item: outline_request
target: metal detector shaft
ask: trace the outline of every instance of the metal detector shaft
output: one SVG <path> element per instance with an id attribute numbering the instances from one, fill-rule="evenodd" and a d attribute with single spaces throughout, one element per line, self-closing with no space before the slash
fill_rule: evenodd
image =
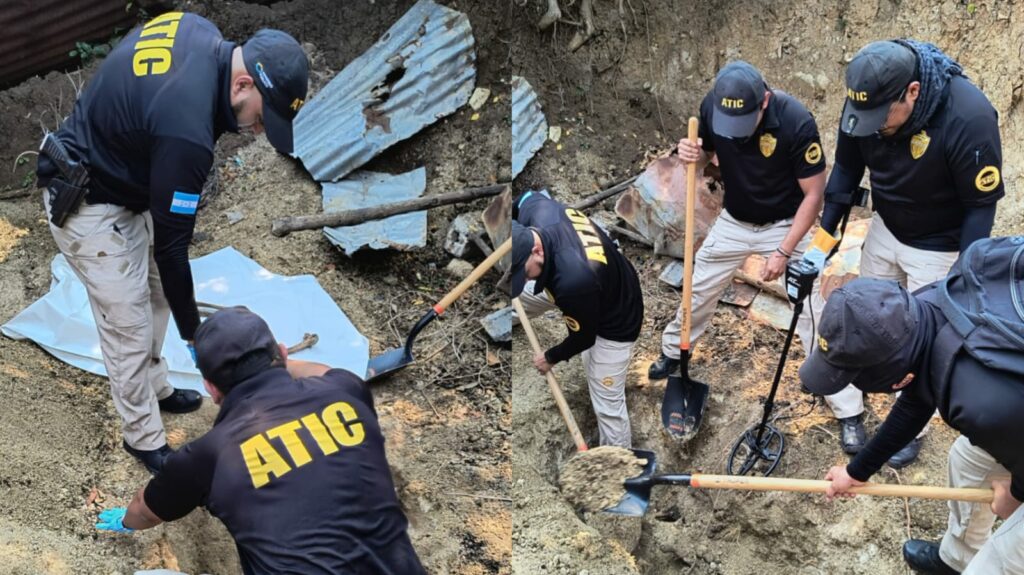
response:
<path id="1" fill-rule="evenodd" d="M 774 400 L 780 383 L 784 368 L 793 339 L 795 334 L 796 326 L 803 308 L 803 301 L 798 301 L 794 306 L 792 318 L 783 349 L 781 353 L 770 392 L 765 404 L 763 416 L 760 424 L 758 428 L 755 445 L 760 445 L 765 430 L 771 413 L 773 409 Z"/>

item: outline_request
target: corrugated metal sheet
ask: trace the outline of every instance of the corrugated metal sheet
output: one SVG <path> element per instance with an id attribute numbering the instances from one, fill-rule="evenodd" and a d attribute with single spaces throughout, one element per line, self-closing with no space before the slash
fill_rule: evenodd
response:
<path id="1" fill-rule="evenodd" d="M 548 126 L 536 93 L 526 79 L 518 76 L 513 76 L 512 109 L 512 175 L 513 179 L 523 170 L 528 162 L 544 144 L 547 138 Z"/>
<path id="2" fill-rule="evenodd" d="M 474 40 L 468 18 L 462 13 L 436 4 L 430 0 L 420 0 L 367 51 L 351 63 L 301 109 L 295 121 L 295 153 L 317 181 L 337 181 L 390 146 L 414 134 L 465 104 L 472 93 L 476 77 Z"/>
<path id="3" fill-rule="evenodd" d="M 426 168 L 419 168 L 404 174 L 394 175 L 364 171 L 353 173 L 342 182 L 323 184 L 323 206 L 325 212 L 340 211 L 377 206 L 420 197 L 424 193 L 426 184 Z M 427 227 L 427 211 L 421 211 L 397 215 L 353 226 L 324 228 L 324 232 L 330 241 L 350 255 L 362 248 L 407 250 L 425 246 Z"/>
<path id="4" fill-rule="evenodd" d="M 106 41 L 118 27 L 126 31 L 135 24 L 134 14 L 126 12 L 126 0 L 0 0 L 0 86 L 13 84 L 35 74 L 74 63 L 75 59 L 68 55 L 78 42 Z"/>

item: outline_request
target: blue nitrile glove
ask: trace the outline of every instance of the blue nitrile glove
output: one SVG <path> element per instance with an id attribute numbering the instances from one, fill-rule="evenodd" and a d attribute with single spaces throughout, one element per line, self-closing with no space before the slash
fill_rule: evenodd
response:
<path id="1" fill-rule="evenodd" d="M 827 255 L 826 253 L 817 247 L 812 247 L 803 254 L 801 259 L 811 263 L 821 272 L 824 268 Z"/>
<path id="2" fill-rule="evenodd" d="M 95 525 L 98 530 L 102 530 L 123 533 L 132 533 L 134 530 L 123 525 L 123 520 L 127 510 L 123 507 L 117 507 L 104 510 L 99 515 L 100 522 Z"/>
<path id="3" fill-rule="evenodd" d="M 193 344 L 189 343 L 187 343 L 187 347 L 190 353 L 195 366 L 198 367 L 196 352 Z"/>

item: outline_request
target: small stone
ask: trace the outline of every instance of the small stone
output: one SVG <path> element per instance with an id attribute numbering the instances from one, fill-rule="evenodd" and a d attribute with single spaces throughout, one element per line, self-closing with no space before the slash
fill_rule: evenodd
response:
<path id="1" fill-rule="evenodd" d="M 240 211 L 226 211 L 225 215 L 228 221 L 229 225 L 233 225 L 245 218 L 244 214 Z"/>
<path id="2" fill-rule="evenodd" d="M 549 126 L 548 133 L 548 139 L 552 142 L 557 144 L 559 142 L 562 135 L 562 128 L 559 126 Z"/>
<path id="3" fill-rule="evenodd" d="M 486 104 L 491 92 L 488 88 L 477 87 L 471 96 L 469 102 L 470 107 L 475 111 L 479 110 Z"/>
<path id="4" fill-rule="evenodd" d="M 474 267 L 470 262 L 456 258 L 451 260 L 445 269 L 450 274 L 459 279 L 463 279 L 473 272 Z"/>

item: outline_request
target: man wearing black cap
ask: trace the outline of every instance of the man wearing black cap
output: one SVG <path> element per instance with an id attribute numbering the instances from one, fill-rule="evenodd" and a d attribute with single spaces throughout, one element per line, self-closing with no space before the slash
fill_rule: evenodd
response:
<path id="1" fill-rule="evenodd" d="M 45 186 L 44 203 L 55 242 L 86 288 L 99 334 L 101 350 L 117 410 L 121 416 L 125 449 L 155 472 L 169 452 L 159 410 L 182 413 L 198 409 L 201 399 L 197 392 L 172 389 L 167 380 L 167 366 L 160 353 L 171 313 L 181 338 L 190 343 L 199 324 L 188 253 L 202 187 L 212 165 L 215 141 L 224 132 L 266 133 L 272 144 L 286 155 L 292 148 L 291 122 L 307 95 L 308 62 L 304 51 L 291 36 L 276 30 L 261 30 L 242 46 L 224 40 L 214 24 L 196 15 L 174 11 L 155 18 L 129 33 L 109 54 L 76 103 L 72 113 L 55 134 L 48 135 L 38 165 L 39 184 Z"/>
<path id="2" fill-rule="evenodd" d="M 519 198 L 514 207 L 513 235 L 512 296 L 518 297 L 530 317 L 555 308 L 561 310 L 568 332 L 566 339 L 534 358 L 534 364 L 541 373 L 546 373 L 554 365 L 581 353 L 591 400 L 597 419 L 600 444 L 631 448 L 631 430 L 625 397 L 625 387 L 631 353 L 642 324 L 643 304 L 639 280 L 633 267 L 609 237 L 585 215 L 540 193 L 530 192 Z"/>
<path id="3" fill-rule="evenodd" d="M 967 353 L 956 354 L 947 377 L 934 367 L 944 360 L 935 343 L 947 321 L 940 307 L 935 284 L 911 294 L 894 281 L 860 278 L 831 293 L 819 325 L 818 347 L 800 369 L 801 382 L 814 393 L 829 394 L 851 382 L 865 392 L 891 393 L 903 390 L 879 431 L 847 466 L 831 467 L 825 478 L 833 481 L 828 493 L 830 499 L 869 479 L 886 461 L 925 427 L 936 409 L 949 425 L 963 434 L 951 446 L 949 460 L 949 484 L 955 487 L 993 487 L 996 495 L 992 505 L 950 501 L 949 524 L 941 544 L 911 539 L 904 545 L 904 558 L 917 572 L 938 574 L 969 573 L 973 574 L 1024 573 L 1024 471 L 1024 450 L 1019 446 L 1024 429 L 1020 415 L 1024 410 L 1024 385 L 1014 373 L 985 366 Z M 990 537 L 995 514 L 1007 521 Z"/>
<path id="4" fill-rule="evenodd" d="M 1005 194 L 1001 176 L 1001 148 L 997 113 L 983 93 L 964 76 L 961 66 L 933 45 L 910 40 L 894 40 L 869 43 L 853 58 L 846 70 L 847 97 L 839 130 L 834 167 L 827 186 L 821 227 L 834 233 L 843 214 L 849 209 L 866 167 L 870 171 L 871 197 L 875 212 L 861 253 L 860 276 L 896 280 L 912 291 L 944 277 L 960 251 L 991 232 L 997 201 Z M 911 463 L 919 454 L 921 438 L 915 438 L 889 462 L 895 468 Z"/>
<path id="5" fill-rule="evenodd" d="M 384 443 L 370 391 L 364 382 L 351 372 L 316 363 L 288 360 L 286 346 L 277 343 L 265 321 L 242 306 L 218 311 L 198 328 L 194 337 L 197 360 L 207 390 L 221 409 L 211 431 L 170 456 L 146 487 L 138 491 L 128 507 L 104 510 L 98 529 L 125 533 L 179 519 L 201 505 L 223 522 L 236 541 L 244 574 L 309 573 L 346 573 L 404 575 L 425 573 L 407 535 L 407 522 L 397 498 L 385 454 Z"/>
<path id="6" fill-rule="evenodd" d="M 761 279 L 772 282 L 782 275 L 790 258 L 802 256 L 811 241 L 808 232 L 820 211 L 825 181 L 825 161 L 815 120 L 801 103 L 782 91 L 770 89 L 757 69 L 743 61 L 729 63 L 717 75 L 714 87 L 705 97 L 700 107 L 699 147 L 684 139 L 679 142 L 679 157 L 687 162 L 697 162 L 700 168 L 717 156 L 724 182 L 724 209 L 694 258 L 691 344 L 701 336 L 713 317 L 715 306 L 730 283 L 733 274 L 752 253 L 763 256 L 768 260 Z M 859 392 L 851 388 L 827 398 L 841 424 L 843 448 L 854 453 L 866 440 L 860 417 Z M 650 379 L 664 379 L 678 371 L 682 316 L 679 312 L 663 331 L 661 356 L 649 368 Z M 811 306 L 806 307 L 797 327 L 806 350 L 811 344 Z M 817 298 L 810 303 L 821 307 Z"/>

